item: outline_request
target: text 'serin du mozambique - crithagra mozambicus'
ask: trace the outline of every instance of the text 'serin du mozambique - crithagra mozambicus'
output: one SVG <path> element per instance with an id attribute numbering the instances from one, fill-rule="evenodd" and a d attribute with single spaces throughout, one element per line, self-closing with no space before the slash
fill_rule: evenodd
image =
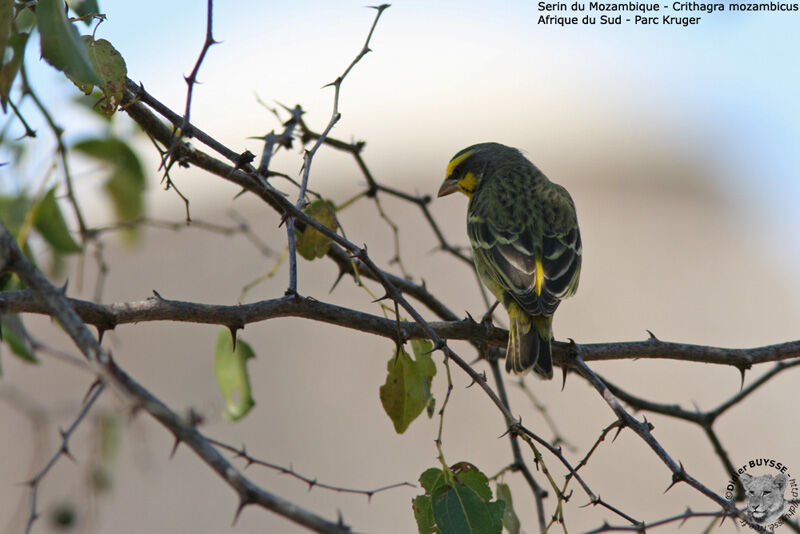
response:
<path id="1" fill-rule="evenodd" d="M 574 204 L 568 192 L 561 186 L 553 183 L 517 149 L 494 143 L 482 143 L 460 150 L 449 163 L 438 197 L 459 191 L 470 197 L 467 213 L 467 230 L 472 247 L 475 266 L 482 281 L 507 310 L 510 319 L 509 338 L 506 356 L 506 370 L 518 374 L 526 373 L 532 368 L 539 375 L 548 379 L 552 377 L 551 347 L 553 315 L 561 300 L 575 293 L 580 275 L 582 247 Z"/>
<path id="2" fill-rule="evenodd" d="M 654 2 L 601 2 L 578 0 L 571 2 L 538 2 L 537 6 L 540 13 L 537 24 L 565 26 L 574 25 L 617 25 L 628 24 L 652 26 L 692 26 L 700 24 L 704 16 L 726 12 L 741 13 L 764 12 L 800 12 L 800 4 L 789 2 L 736 2 L 724 3 L 714 2 L 678 1 L 662 3 Z"/>

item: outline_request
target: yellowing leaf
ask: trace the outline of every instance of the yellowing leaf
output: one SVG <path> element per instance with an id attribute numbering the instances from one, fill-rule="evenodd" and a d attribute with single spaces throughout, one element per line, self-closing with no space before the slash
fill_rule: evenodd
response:
<path id="1" fill-rule="evenodd" d="M 68 229 L 65 221 L 55 197 L 55 187 L 52 187 L 44 196 L 35 209 L 33 220 L 34 227 L 51 246 L 58 252 L 67 254 L 80 252 L 81 248 L 72 237 Z"/>
<path id="2" fill-rule="evenodd" d="M 328 251 L 330 247 L 331 239 L 312 227 L 308 225 L 303 232 L 299 236 L 296 243 L 297 251 L 301 256 L 310 261 L 314 259 L 323 257 Z M 329 201 L 319 199 L 314 201 L 305 208 L 304 213 L 315 219 L 331 230 L 336 231 L 338 227 L 333 204 Z"/>
<path id="3" fill-rule="evenodd" d="M 395 354 L 387 364 L 388 372 L 385 384 L 379 388 L 380 398 L 385 411 L 392 421 L 397 433 L 402 434 L 413 421 L 431 401 L 430 387 L 432 378 L 436 371 L 435 367 L 429 355 L 418 355 L 415 361 L 402 349 L 399 354 Z"/>
<path id="4" fill-rule="evenodd" d="M 95 85 L 103 92 L 104 96 L 99 108 L 107 116 L 113 115 L 122 100 L 127 73 L 126 63 L 118 51 L 106 39 L 94 40 L 90 35 L 85 35 L 80 38 L 85 46 L 89 58 L 95 71 L 102 80 L 102 84 L 83 83 L 72 80 L 85 94 L 90 95 Z"/>
<path id="5" fill-rule="evenodd" d="M 249 344 L 239 338 L 234 352 L 231 334 L 228 330 L 220 330 L 218 337 L 215 354 L 215 374 L 218 385 L 226 401 L 226 408 L 224 414 L 225 420 L 234 421 L 245 416 L 255 404 L 253 397 L 246 363 L 248 359 L 255 358 L 255 353 Z"/>

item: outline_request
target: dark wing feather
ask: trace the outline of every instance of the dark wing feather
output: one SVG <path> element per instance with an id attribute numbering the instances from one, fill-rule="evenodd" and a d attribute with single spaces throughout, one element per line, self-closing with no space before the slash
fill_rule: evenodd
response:
<path id="1" fill-rule="evenodd" d="M 530 208 L 524 215 L 518 213 L 516 217 L 507 217 L 507 210 L 490 209 L 492 204 L 484 202 L 474 202 L 468 218 L 468 233 L 475 252 L 476 262 L 479 272 L 496 295 L 493 286 L 504 291 L 516 300 L 529 314 L 552 316 L 561 300 L 573 294 L 577 288 L 581 262 L 581 242 L 573 204 L 565 189 L 546 181 L 544 192 L 538 191 L 534 197 L 522 195 L 517 200 Z M 540 294 L 536 292 L 536 257 L 542 264 L 543 275 Z"/>

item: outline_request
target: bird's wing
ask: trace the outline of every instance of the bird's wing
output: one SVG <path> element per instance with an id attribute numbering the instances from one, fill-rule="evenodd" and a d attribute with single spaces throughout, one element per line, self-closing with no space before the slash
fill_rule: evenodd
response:
<path id="1" fill-rule="evenodd" d="M 573 294 L 577 288 L 581 262 L 581 241 L 573 203 L 566 190 L 554 184 L 546 184 L 552 187 L 552 193 L 545 196 L 546 202 L 533 202 L 531 212 L 514 220 L 498 216 L 483 203 L 477 205 L 468 215 L 468 235 L 485 275 L 506 291 L 531 315 L 552 315 L 561 300 Z"/>

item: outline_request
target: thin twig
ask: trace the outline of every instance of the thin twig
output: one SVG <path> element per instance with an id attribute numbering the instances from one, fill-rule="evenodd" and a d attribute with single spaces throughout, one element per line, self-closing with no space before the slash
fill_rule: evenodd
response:
<path id="1" fill-rule="evenodd" d="M 81 242 L 85 242 L 86 236 L 85 232 L 87 228 L 83 214 L 74 191 L 72 177 L 67 156 L 67 149 L 63 139 L 63 128 L 57 125 L 54 118 L 35 92 L 29 82 L 24 62 L 22 62 L 20 68 L 20 73 L 23 84 L 23 93 L 30 96 L 36 106 L 44 118 L 52 132 L 56 141 L 57 149 L 60 158 L 69 202 L 73 209 L 74 215 L 79 227 Z"/>
<path id="2" fill-rule="evenodd" d="M 30 489 L 30 493 L 29 514 L 25 529 L 26 534 L 30 533 L 34 523 L 39 516 L 37 509 L 37 502 L 38 490 L 42 480 L 61 457 L 66 456 L 74 460 L 69 449 L 69 439 L 88 413 L 96 401 L 104 391 L 105 387 L 105 383 L 99 382 L 92 386 L 90 393 L 76 417 L 67 429 L 60 431 L 61 437 L 61 444 L 59 448 L 39 472 L 30 480 L 27 483 Z"/>
<path id="3" fill-rule="evenodd" d="M 211 438 L 207 438 L 211 444 L 234 453 L 235 457 L 243 459 L 246 463 L 246 467 L 253 465 L 257 465 L 271 469 L 290 476 L 303 482 L 307 485 L 309 490 L 316 487 L 329 490 L 340 493 L 344 493 L 364 495 L 369 501 L 375 494 L 401 487 L 410 487 L 414 488 L 418 486 L 407 482 L 396 483 L 369 490 L 356 489 L 337 486 L 320 482 L 315 478 L 309 478 L 298 473 L 291 467 L 287 468 L 273 463 L 258 459 L 249 454 L 244 446 L 240 448 L 232 446 L 218 440 Z"/>
<path id="4" fill-rule="evenodd" d="M 331 84 L 334 88 L 333 107 L 330 120 L 320 136 L 310 150 L 306 151 L 304 155 L 303 170 L 300 189 L 295 206 L 300 211 L 305 204 L 305 196 L 308 185 L 313 158 L 327 136 L 341 117 L 339 110 L 339 101 L 341 85 L 348 74 L 361 59 L 370 51 L 369 44 L 376 26 L 384 10 L 388 8 L 389 4 L 382 5 L 373 7 L 377 12 L 362 49 L 341 75 Z M 290 280 L 288 292 L 292 294 L 297 293 L 297 265 L 294 223 L 294 219 L 290 216 L 287 220 L 287 233 L 289 245 L 289 262 Z"/>
<path id="5" fill-rule="evenodd" d="M 325 519 L 259 487 L 242 474 L 192 425 L 177 414 L 126 373 L 112 360 L 111 356 L 94 338 L 72 308 L 67 298 L 40 273 L 23 254 L 5 225 L 0 220 L 0 271 L 9 270 L 17 274 L 37 296 L 48 304 L 53 315 L 92 365 L 102 383 L 109 382 L 123 395 L 133 400 L 135 406 L 145 410 L 170 431 L 178 442 L 185 443 L 238 494 L 240 502 L 235 517 L 247 506 L 255 504 L 317 532 L 338 534 L 348 532 L 349 528 L 341 520 L 334 522 Z"/>

